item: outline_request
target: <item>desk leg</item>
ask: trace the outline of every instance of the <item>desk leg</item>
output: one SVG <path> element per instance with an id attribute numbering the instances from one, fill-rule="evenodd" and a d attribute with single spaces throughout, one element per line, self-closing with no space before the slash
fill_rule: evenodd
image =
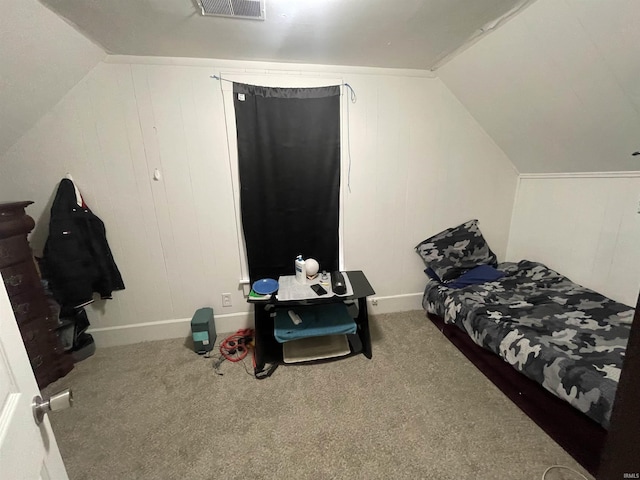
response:
<path id="1" fill-rule="evenodd" d="M 361 330 L 362 352 L 366 358 L 371 359 L 372 357 L 372 350 L 370 332 L 366 297 L 358 299 L 359 314 L 358 315 L 358 324 Z"/>
<path id="2" fill-rule="evenodd" d="M 255 360 L 255 365 L 254 370 L 256 375 L 265 368 L 265 347 L 267 343 L 265 337 L 266 332 L 268 335 L 269 324 L 269 317 L 264 310 L 264 305 L 255 305 L 254 320 L 254 338 Z"/>
<path id="3" fill-rule="evenodd" d="M 275 370 L 282 361 L 282 346 L 275 340 L 274 333 L 274 319 L 271 315 L 267 305 L 255 305 L 254 343 L 256 364 L 254 368 L 254 374 L 256 378 L 261 379 L 269 377 Z"/>

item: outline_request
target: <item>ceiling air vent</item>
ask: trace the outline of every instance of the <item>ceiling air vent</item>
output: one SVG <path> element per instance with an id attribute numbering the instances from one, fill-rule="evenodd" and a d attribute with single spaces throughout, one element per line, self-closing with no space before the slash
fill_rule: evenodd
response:
<path id="1" fill-rule="evenodd" d="M 207 16 L 217 16 L 238 18 L 260 20 L 265 20 L 265 0 L 198 0 L 202 15 Z"/>

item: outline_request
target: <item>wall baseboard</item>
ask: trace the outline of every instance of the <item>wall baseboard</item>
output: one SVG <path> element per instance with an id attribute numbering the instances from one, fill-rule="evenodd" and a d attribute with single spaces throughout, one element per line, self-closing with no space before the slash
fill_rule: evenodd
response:
<path id="1" fill-rule="evenodd" d="M 132 344 L 149 341 L 179 338 L 187 338 L 191 335 L 190 324 L 191 318 L 182 318 L 129 325 L 89 329 L 88 332 L 94 337 L 97 347 L 106 347 Z M 421 303 L 423 293 L 415 293 L 380 297 L 368 297 L 368 312 L 372 315 L 423 309 Z M 253 311 L 248 311 L 230 314 L 216 315 L 215 319 L 216 331 L 218 335 L 246 328 L 254 328 L 254 318 Z"/>
<path id="2" fill-rule="evenodd" d="M 90 329 L 86 332 L 93 336 L 98 348 L 131 344 L 149 341 L 179 338 L 187 338 L 191 336 L 190 318 L 168 320 L 120 326 Z M 215 315 L 216 332 L 219 338 L 221 333 L 233 332 L 245 328 L 253 328 L 254 322 L 254 316 L 252 311 L 229 314 Z"/>
<path id="3" fill-rule="evenodd" d="M 422 310 L 421 300 L 422 302 L 423 293 L 413 293 L 411 294 L 406 294 L 378 297 L 372 297 L 368 298 L 368 310 L 370 315 L 382 314 L 415 310 Z"/>

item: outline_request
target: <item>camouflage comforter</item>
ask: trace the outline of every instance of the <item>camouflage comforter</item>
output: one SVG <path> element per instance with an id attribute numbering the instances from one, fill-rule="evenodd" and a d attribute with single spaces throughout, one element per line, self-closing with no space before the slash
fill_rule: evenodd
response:
<path id="1" fill-rule="evenodd" d="M 448 323 L 454 323 L 469 334 L 475 343 L 494 352 L 515 368 L 605 427 L 609 427 L 610 417 L 634 311 L 633 309 L 576 284 L 565 277 L 539 263 L 524 260 L 518 263 L 505 262 L 497 267 L 507 274 L 499 280 L 455 290 L 445 287 L 432 280 L 427 285 L 423 299 L 423 306 L 427 312 L 440 316 Z"/>

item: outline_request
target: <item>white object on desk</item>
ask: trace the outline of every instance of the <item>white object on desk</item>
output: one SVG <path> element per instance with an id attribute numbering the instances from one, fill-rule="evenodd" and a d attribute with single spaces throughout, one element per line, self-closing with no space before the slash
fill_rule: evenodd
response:
<path id="1" fill-rule="evenodd" d="M 318 273 L 319 269 L 319 264 L 316 260 L 312 258 L 309 258 L 305 260 L 305 264 L 306 276 L 308 279 L 312 279 L 316 277 Z"/>
<path id="2" fill-rule="evenodd" d="M 320 284 L 320 278 L 319 276 L 312 280 L 307 280 L 307 285 L 299 284 L 295 276 L 290 275 L 286 276 L 280 276 L 278 279 L 279 288 L 276 297 L 279 301 L 290 301 L 315 299 L 320 297 L 311 289 L 311 285 L 316 284 Z M 322 298 L 327 298 L 335 296 L 342 297 L 347 297 L 354 294 L 350 281 L 346 272 L 342 272 L 344 277 L 346 289 L 346 293 L 342 295 L 337 295 L 331 290 L 331 281 L 328 284 L 322 283 L 323 288 L 327 291 L 328 295 L 323 295 Z"/>
<path id="3" fill-rule="evenodd" d="M 295 270 L 295 277 L 298 283 L 302 284 L 306 284 L 306 270 L 305 261 L 302 257 L 302 255 L 298 255 L 298 256 L 295 260 L 294 264 Z"/>

